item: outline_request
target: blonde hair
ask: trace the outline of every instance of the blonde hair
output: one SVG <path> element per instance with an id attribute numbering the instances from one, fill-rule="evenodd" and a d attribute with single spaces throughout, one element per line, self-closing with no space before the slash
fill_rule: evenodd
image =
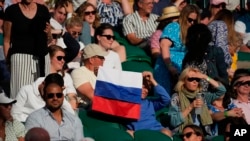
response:
<path id="1" fill-rule="evenodd" d="M 82 27 L 83 26 L 82 21 L 82 19 L 78 16 L 74 16 L 66 20 L 65 26 L 66 28 L 70 28 L 75 26 Z"/>
<path id="2" fill-rule="evenodd" d="M 182 10 L 179 17 L 179 21 L 181 33 L 180 37 L 181 36 L 182 43 L 185 44 L 186 42 L 187 31 L 189 27 L 188 26 L 187 21 L 188 23 L 188 16 L 192 13 L 196 13 L 197 15 L 197 20 L 199 24 L 200 18 L 200 14 L 198 6 L 190 4 L 190 5 L 185 6 Z"/>
<path id="3" fill-rule="evenodd" d="M 182 90 L 185 83 L 185 79 L 186 79 L 189 72 L 200 72 L 200 70 L 198 68 L 188 67 L 184 69 L 180 75 L 177 83 L 175 87 L 175 91 L 178 92 L 180 92 Z M 197 90 L 198 91 L 202 89 L 201 85 L 200 84 Z"/>

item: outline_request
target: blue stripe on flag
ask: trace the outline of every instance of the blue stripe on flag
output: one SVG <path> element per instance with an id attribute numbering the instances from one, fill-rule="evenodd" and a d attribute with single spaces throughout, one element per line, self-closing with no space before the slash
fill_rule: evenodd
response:
<path id="1" fill-rule="evenodd" d="M 95 90 L 95 95 L 107 98 L 119 100 L 128 102 L 140 104 L 141 102 L 141 94 L 142 88 L 137 88 L 127 87 L 116 85 L 113 84 L 108 82 L 97 80 Z"/>

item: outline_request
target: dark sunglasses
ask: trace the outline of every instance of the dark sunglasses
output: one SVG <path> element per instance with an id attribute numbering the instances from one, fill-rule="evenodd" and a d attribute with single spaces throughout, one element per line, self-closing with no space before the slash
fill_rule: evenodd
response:
<path id="1" fill-rule="evenodd" d="M 93 56 L 96 57 L 102 60 L 105 60 L 105 57 L 104 56 L 100 56 L 96 55 L 98 56 Z"/>
<path id="2" fill-rule="evenodd" d="M 194 77 L 190 77 L 186 79 L 190 82 L 197 81 L 195 82 L 200 82 L 202 80 L 200 78 Z"/>
<path id="3" fill-rule="evenodd" d="M 246 85 L 250 86 L 250 81 L 244 81 L 246 82 L 240 81 L 236 83 L 237 86 L 241 86 Z"/>
<path id="4" fill-rule="evenodd" d="M 61 61 L 62 59 L 65 60 L 65 56 L 58 56 L 56 57 L 58 61 Z"/>
<path id="5" fill-rule="evenodd" d="M 63 97 L 63 93 L 48 93 L 47 96 L 48 99 L 51 99 L 55 97 L 56 96 L 58 98 L 62 98 Z"/>
<path id="6" fill-rule="evenodd" d="M 74 36 L 78 35 L 79 36 L 83 34 L 81 32 L 77 32 L 73 31 L 70 33 Z"/>
<path id="7" fill-rule="evenodd" d="M 193 132 L 188 132 L 184 134 L 179 135 L 181 136 L 179 137 L 183 139 L 184 137 L 189 138 L 193 135 L 191 134 L 197 134 Z"/>
<path id="8" fill-rule="evenodd" d="M 197 24 L 198 22 L 198 21 L 191 18 L 187 18 L 188 22 L 192 24 Z"/>
<path id="9" fill-rule="evenodd" d="M 89 14 L 95 15 L 96 13 L 96 11 L 87 11 L 83 13 L 86 15 L 91 15 Z"/>
<path id="10" fill-rule="evenodd" d="M 216 5 L 212 5 L 212 7 L 225 9 L 226 8 L 226 4 L 224 3 L 223 3 Z"/>
<path id="11" fill-rule="evenodd" d="M 109 40 L 111 40 L 111 37 L 114 41 L 115 40 L 115 36 L 109 35 L 101 35 L 99 36 L 104 36 L 105 37 Z"/>

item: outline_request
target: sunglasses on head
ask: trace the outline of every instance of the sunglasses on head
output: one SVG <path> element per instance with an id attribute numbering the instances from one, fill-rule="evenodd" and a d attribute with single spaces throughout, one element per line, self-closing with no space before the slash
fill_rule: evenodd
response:
<path id="1" fill-rule="evenodd" d="M 192 24 L 197 24 L 199 22 L 196 20 L 191 18 L 187 18 L 188 22 Z"/>
<path id="2" fill-rule="evenodd" d="M 56 57 L 58 61 L 61 61 L 62 59 L 65 60 L 65 56 L 58 56 Z"/>
<path id="3" fill-rule="evenodd" d="M 202 80 L 200 78 L 194 77 L 190 77 L 186 79 L 190 82 L 197 81 L 195 82 L 200 82 Z"/>
<path id="4" fill-rule="evenodd" d="M 181 134 L 180 136 L 183 140 L 184 137 L 189 138 L 193 135 L 191 134 L 197 134 L 193 132 L 188 132 L 184 134 Z"/>
<path id="5" fill-rule="evenodd" d="M 70 33 L 74 36 L 78 35 L 79 36 L 83 34 L 80 32 L 73 31 Z"/>
<path id="6" fill-rule="evenodd" d="M 105 37 L 109 40 L 113 39 L 114 40 L 115 40 L 115 36 L 109 35 L 101 35 L 99 36 L 104 36 Z"/>
<path id="7" fill-rule="evenodd" d="M 104 56 L 100 56 L 96 55 L 98 56 L 93 56 L 96 57 L 102 60 L 105 60 L 105 57 Z"/>
<path id="8" fill-rule="evenodd" d="M 48 93 L 47 96 L 48 99 L 51 99 L 55 97 L 56 96 L 58 98 L 62 98 L 63 97 L 63 93 Z"/>
<path id="9" fill-rule="evenodd" d="M 235 85 L 239 86 L 243 86 L 246 85 L 250 86 L 250 81 L 246 81 L 242 82 L 244 81 L 240 81 L 235 84 Z"/>
<path id="10" fill-rule="evenodd" d="M 96 11 L 87 11 L 83 13 L 86 15 L 91 15 L 89 14 L 95 15 L 96 13 Z"/>

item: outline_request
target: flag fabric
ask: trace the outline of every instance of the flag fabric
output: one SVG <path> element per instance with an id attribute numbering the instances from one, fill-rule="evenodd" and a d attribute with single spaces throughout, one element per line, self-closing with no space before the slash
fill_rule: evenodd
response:
<path id="1" fill-rule="evenodd" d="M 92 105 L 92 110 L 96 111 L 115 116 L 132 119 L 139 119 L 140 115 L 141 94 L 142 88 L 142 74 L 137 72 L 122 71 L 120 70 L 104 68 L 105 67 L 99 67 L 96 84 L 95 88 L 95 92 Z"/>

